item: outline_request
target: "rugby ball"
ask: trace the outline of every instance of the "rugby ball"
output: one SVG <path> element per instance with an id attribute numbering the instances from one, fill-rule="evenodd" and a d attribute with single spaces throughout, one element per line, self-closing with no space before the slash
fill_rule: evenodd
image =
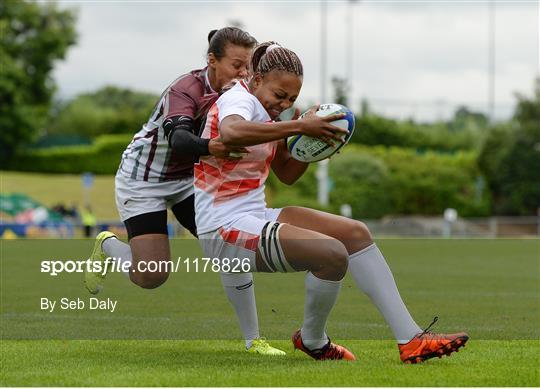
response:
<path id="1" fill-rule="evenodd" d="M 346 115 L 341 119 L 331 122 L 332 125 L 348 130 L 348 134 L 345 137 L 345 142 L 343 143 L 336 141 L 334 147 L 321 140 L 304 135 L 298 135 L 287 138 L 287 147 L 292 157 L 297 160 L 303 162 L 315 162 L 323 160 L 331 156 L 340 150 L 349 140 L 354 132 L 355 124 L 354 114 L 345 106 L 338 104 L 330 103 L 332 104 L 321 104 L 315 115 L 322 117 L 335 114 L 345 113 Z M 300 116 L 298 120 L 300 120 L 308 113 L 306 112 Z"/>

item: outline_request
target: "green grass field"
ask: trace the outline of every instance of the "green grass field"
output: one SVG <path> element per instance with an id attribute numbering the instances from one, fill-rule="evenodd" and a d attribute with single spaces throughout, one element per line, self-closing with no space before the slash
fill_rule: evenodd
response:
<path id="1" fill-rule="evenodd" d="M 389 239 L 378 242 L 393 270 L 404 299 L 421 327 L 427 325 L 435 314 L 440 316 L 435 331 L 468 331 L 471 338 L 466 348 L 449 358 L 435 359 L 420 365 L 402 365 L 396 345 L 380 315 L 347 277 L 337 304 L 330 318 L 328 332 L 333 339 L 349 347 L 359 358 L 356 362 L 314 362 L 301 352 L 293 353 L 288 336 L 301 325 L 303 306 L 303 274 L 256 274 L 255 281 L 261 333 L 290 353 L 284 358 L 268 358 L 245 353 L 235 317 L 222 291 L 218 274 L 183 272 L 173 273 L 165 285 L 153 290 L 144 290 L 131 285 L 122 274 L 111 274 L 100 297 L 119 301 L 115 312 L 85 310 L 45 312 L 40 310 L 40 298 L 58 299 L 62 297 L 89 299 L 82 285 L 82 274 L 61 274 L 55 277 L 40 272 L 40 261 L 48 259 L 85 259 L 94 242 L 82 240 L 27 240 L 1 241 L 1 283 L 0 326 L 2 335 L 0 385 L 5 386 L 539 386 L 540 346 L 540 240 L 407 240 Z M 195 240 L 175 240 L 172 247 L 174 257 L 200 256 Z"/>

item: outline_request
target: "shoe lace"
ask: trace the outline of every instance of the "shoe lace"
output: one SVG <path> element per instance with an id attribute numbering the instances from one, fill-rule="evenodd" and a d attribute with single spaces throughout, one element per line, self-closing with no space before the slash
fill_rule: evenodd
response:
<path id="1" fill-rule="evenodd" d="M 422 336 L 427 334 L 431 334 L 431 331 L 430 331 L 433 325 L 438 321 L 439 317 L 437 316 L 435 316 L 433 320 L 429 326 L 424 329 L 422 333 L 418 335 L 418 337 L 422 337 Z"/>
<path id="2" fill-rule="evenodd" d="M 254 339 L 253 341 L 253 345 L 256 346 L 263 348 L 270 348 L 270 346 L 266 339 L 267 338 L 261 337 L 257 339 Z"/>

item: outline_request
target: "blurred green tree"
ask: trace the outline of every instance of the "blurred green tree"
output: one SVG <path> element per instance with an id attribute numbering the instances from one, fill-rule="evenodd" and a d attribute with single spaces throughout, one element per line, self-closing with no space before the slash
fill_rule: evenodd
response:
<path id="1" fill-rule="evenodd" d="M 351 143 L 356 143 L 374 146 L 378 145 L 406 147 L 414 148 L 420 151 L 432 149 L 444 152 L 454 152 L 460 150 L 478 149 L 485 135 L 485 131 L 480 131 L 482 119 L 475 113 L 469 111 L 457 112 L 454 120 L 449 122 L 423 123 L 418 123 L 412 120 L 398 120 L 390 118 L 371 112 L 367 100 L 362 100 L 361 115 L 356 117 L 356 129 L 351 139 Z"/>
<path id="2" fill-rule="evenodd" d="M 360 152 L 356 153 L 345 153 L 334 160 L 330 165 L 330 174 L 336 185 L 330 193 L 330 199 L 335 211 L 338 212 L 342 204 L 349 204 L 352 209 L 352 216 L 357 219 L 368 218 L 376 218 L 381 217 L 392 211 L 392 199 L 390 195 L 389 178 L 389 172 L 387 167 L 383 160 L 365 153 Z"/>
<path id="3" fill-rule="evenodd" d="M 536 78 L 533 96 L 529 98 L 521 94 L 517 94 L 518 101 L 512 123 L 498 126 L 491 131 L 484 144 L 479 157 L 479 165 L 486 177 L 493 196 L 494 213 L 502 215 L 536 215 L 540 204 L 540 78 Z"/>
<path id="4" fill-rule="evenodd" d="M 343 78 L 336 76 L 332 77 L 332 83 L 334 90 L 334 102 L 338 104 L 348 106 L 348 94 L 349 90 L 347 81 Z M 325 101 L 320 103 L 326 103 Z"/>
<path id="5" fill-rule="evenodd" d="M 80 95 L 65 104 L 59 111 L 47 130 L 47 134 L 75 134 L 92 138 L 98 135 L 105 134 L 134 133 L 139 130 L 142 124 L 146 122 L 153 108 L 159 99 L 158 95 L 130 90 L 113 86 L 107 86 L 94 92 Z"/>
<path id="6" fill-rule="evenodd" d="M 475 112 L 471 110 L 465 106 L 460 106 L 455 110 L 454 116 L 452 120 L 448 122 L 448 126 L 449 130 L 454 131 L 466 130 L 479 131 L 486 130 L 488 127 L 488 120 L 485 114 L 479 112 Z"/>
<path id="7" fill-rule="evenodd" d="M 64 58 L 69 47 L 75 44 L 77 36 L 75 29 L 76 16 L 72 10 L 59 10 L 55 3 L 38 3 L 20 0 L 2 0 L 0 4 L 0 57 L 2 61 L 2 70 L 0 74 L 0 135 L 0 162 L 6 162 L 13 157 L 20 146 L 30 142 L 39 129 L 44 125 L 48 117 L 52 97 L 55 91 L 55 86 L 51 73 L 56 62 Z"/>

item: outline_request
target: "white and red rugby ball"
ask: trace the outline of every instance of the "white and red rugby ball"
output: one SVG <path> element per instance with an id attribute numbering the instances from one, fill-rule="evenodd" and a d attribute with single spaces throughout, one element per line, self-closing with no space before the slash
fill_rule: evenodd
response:
<path id="1" fill-rule="evenodd" d="M 287 139 L 287 147 L 293 158 L 302 162 L 315 162 L 323 160 L 331 156 L 340 150 L 349 140 L 354 132 L 355 124 L 354 114 L 345 106 L 338 104 L 331 103 L 329 104 L 321 104 L 315 115 L 322 117 L 335 114 L 345 113 L 346 115 L 341 119 L 331 122 L 332 125 L 348 130 L 348 134 L 345 137 L 345 142 L 343 143 L 336 141 L 334 147 L 319 139 L 303 135 L 292 136 Z M 299 120 L 308 113 L 306 112 L 300 116 Z"/>

